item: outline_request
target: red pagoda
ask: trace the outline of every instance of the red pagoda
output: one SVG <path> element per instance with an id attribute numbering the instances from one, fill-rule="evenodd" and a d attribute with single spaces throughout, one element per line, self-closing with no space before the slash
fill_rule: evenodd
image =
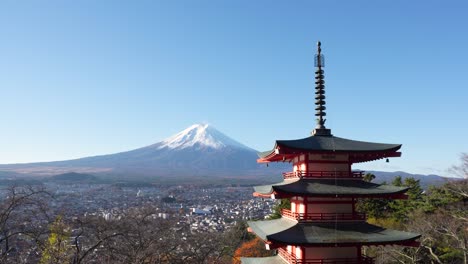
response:
<path id="1" fill-rule="evenodd" d="M 352 164 L 393 157 L 401 157 L 400 144 L 386 144 L 358 141 L 337 137 L 331 134 L 331 130 L 325 127 L 325 91 L 323 70 L 324 60 L 321 50 L 320 42 L 318 42 L 318 53 L 315 58 L 316 69 L 315 76 L 316 92 L 315 90 L 317 125 L 310 137 L 293 140 L 277 140 L 273 149 L 259 154 L 258 163 L 280 162 L 290 162 L 293 166 L 292 171 L 283 173 L 284 180 L 279 183 L 255 187 L 254 196 L 275 199 L 290 199 L 291 209 L 282 211 L 282 217 L 274 220 L 256 221 L 248 221 L 249 231 L 253 232 L 265 242 L 266 248 L 277 252 L 276 256 L 261 258 L 242 258 L 243 264 L 303 264 L 374 263 L 373 259 L 362 254 L 362 246 L 396 245 L 407 246 L 418 246 L 416 240 L 421 235 L 388 229 L 367 223 L 365 214 L 356 211 L 357 199 L 366 198 L 407 199 L 405 193 L 408 188 L 377 184 L 363 181 L 363 171 L 352 171 Z"/>

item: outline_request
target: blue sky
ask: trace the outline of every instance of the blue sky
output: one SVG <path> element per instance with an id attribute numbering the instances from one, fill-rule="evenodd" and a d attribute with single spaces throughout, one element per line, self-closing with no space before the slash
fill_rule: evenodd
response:
<path id="1" fill-rule="evenodd" d="M 468 75 L 468 5 L 466 1 L 194 1 L 51 1 L 1 1 L 0 6 L 0 108 L 1 117 L 0 147 L 0 163 L 10 163 L 61 160 L 128 150 L 157 142 L 195 123 L 208 122 L 226 134 L 255 149 L 264 150 L 272 147 L 275 139 L 289 139 L 306 137 L 315 126 L 314 107 L 314 71 L 313 56 L 316 51 L 316 41 L 321 39 L 326 61 L 325 74 L 327 97 L 327 125 L 334 135 L 358 140 L 403 144 L 403 156 L 388 163 L 377 161 L 356 166 L 363 169 L 445 174 L 447 168 L 458 163 L 459 153 L 468 151 Z"/>

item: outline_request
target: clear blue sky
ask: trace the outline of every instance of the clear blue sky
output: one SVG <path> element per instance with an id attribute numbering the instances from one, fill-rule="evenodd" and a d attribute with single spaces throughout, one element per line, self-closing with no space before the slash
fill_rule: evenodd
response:
<path id="1" fill-rule="evenodd" d="M 468 151 L 468 5 L 466 1 L 156 1 L 51 1 L 1 1 L 0 6 L 0 107 L 1 119 L 0 142 L 0 163 L 10 163 L 61 160 L 129 150 L 157 142 L 195 123 L 208 122 L 224 133 L 245 144 L 259 150 L 271 149 L 275 139 L 291 139 L 306 137 L 314 127 L 314 58 L 316 40 L 321 40 L 326 59 L 327 125 L 334 135 L 358 140 L 403 144 L 403 156 L 388 163 L 378 161 L 364 164 L 359 168 L 391 171 L 402 170 L 414 173 L 445 173 L 447 168 L 459 161 L 458 154 Z"/>

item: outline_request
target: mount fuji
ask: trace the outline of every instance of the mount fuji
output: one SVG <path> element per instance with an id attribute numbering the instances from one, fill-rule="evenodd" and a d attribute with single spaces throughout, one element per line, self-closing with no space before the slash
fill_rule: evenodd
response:
<path id="1" fill-rule="evenodd" d="M 247 150 L 252 151 L 256 151 L 230 138 L 213 127 L 207 124 L 195 124 L 182 131 L 171 137 L 161 142 L 160 142 L 148 147 L 156 147 L 159 149 L 168 149 L 179 150 L 189 148 L 194 148 L 199 150 L 209 148 L 213 149 L 234 148 Z"/>
<path id="2" fill-rule="evenodd" d="M 49 162 L 0 165 L 0 179 L 12 179 L 30 176 L 48 177 L 58 175 L 62 177 L 71 175 L 75 178 L 82 178 L 91 174 L 114 180 L 141 180 L 145 178 L 157 181 L 172 183 L 214 181 L 218 183 L 228 182 L 234 179 L 238 182 L 244 178 L 250 185 L 254 179 L 260 182 L 275 182 L 281 179 L 280 172 L 290 170 L 290 164 L 272 164 L 267 168 L 256 163 L 257 157 L 257 151 L 227 136 L 212 126 L 205 124 L 196 124 L 160 142 L 142 148 L 114 154 L 89 157 L 71 160 Z M 437 175 L 416 175 L 403 172 L 386 172 L 372 171 L 377 177 L 377 181 L 385 180 L 390 181 L 394 176 L 413 177 L 420 179 L 423 186 L 444 183 L 446 179 Z"/>
<path id="3" fill-rule="evenodd" d="M 154 176 L 158 177 L 173 176 L 226 176 L 230 177 L 251 176 L 270 173 L 264 167 L 256 163 L 257 157 L 257 151 L 227 136 L 209 124 L 196 124 L 160 142 L 144 147 L 129 151 L 114 154 L 88 157 L 72 160 L 36 163 L 0 165 L 0 171 L 6 171 L 31 175 L 40 175 L 45 176 L 71 172 L 116 175 Z"/>

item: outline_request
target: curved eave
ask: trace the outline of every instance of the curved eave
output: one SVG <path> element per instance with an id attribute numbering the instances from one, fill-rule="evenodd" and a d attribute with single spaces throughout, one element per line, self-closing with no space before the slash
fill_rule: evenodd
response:
<path id="1" fill-rule="evenodd" d="M 409 189 L 406 187 L 399 187 L 388 185 L 382 185 L 361 180 L 343 179 L 288 179 L 279 183 L 254 187 L 254 196 L 265 197 L 272 197 L 272 194 L 277 198 L 296 196 L 323 197 L 352 197 L 356 198 L 363 197 L 374 198 L 382 197 L 405 198 L 404 193 Z"/>
<path id="2" fill-rule="evenodd" d="M 397 245 L 410 244 L 420 237 L 420 234 L 406 232 L 388 229 L 369 224 L 365 222 L 341 223 L 330 222 L 328 223 L 299 223 L 295 221 L 283 218 L 263 221 L 252 221 L 248 222 L 249 228 L 258 236 L 265 241 L 276 244 L 285 245 L 331 246 L 369 245 Z"/>
<path id="3" fill-rule="evenodd" d="M 348 153 L 355 157 L 353 160 L 352 156 L 350 162 L 362 162 L 380 159 L 390 157 L 398 157 L 402 155 L 397 151 L 401 148 L 402 144 L 390 144 L 369 142 L 359 141 L 331 136 L 312 136 L 307 138 L 292 140 L 276 140 L 273 150 L 258 153 L 259 156 L 258 163 L 273 162 L 287 160 L 299 154 L 306 153 Z"/>
<path id="4" fill-rule="evenodd" d="M 281 152 L 279 154 L 272 151 L 263 152 L 263 153 L 269 153 L 264 156 L 257 159 L 257 163 L 266 163 L 273 162 L 288 161 L 292 159 L 298 155 L 306 153 L 311 154 L 324 154 L 329 153 L 338 154 L 340 153 L 345 154 L 349 154 L 349 163 L 355 163 L 368 162 L 386 158 L 401 157 L 401 152 L 393 151 L 377 151 L 371 152 L 341 151 L 304 151 L 297 150 L 293 151 L 289 151 L 286 153 Z"/>

